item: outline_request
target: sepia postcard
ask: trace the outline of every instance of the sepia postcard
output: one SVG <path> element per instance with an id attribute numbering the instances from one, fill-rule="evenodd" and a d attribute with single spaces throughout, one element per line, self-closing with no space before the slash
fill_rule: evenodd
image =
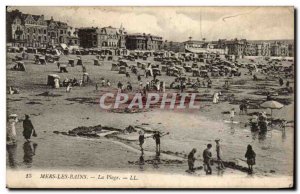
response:
<path id="1" fill-rule="evenodd" d="M 136 188 L 189 189 L 203 188 L 218 189 L 245 189 L 249 188 L 272 189 L 282 188 L 291 189 L 295 187 L 295 55 L 295 8 L 286 6 L 258 7 L 166 7 L 34 6 L 6 6 L 6 183 L 8 189 L 25 188 Z"/>

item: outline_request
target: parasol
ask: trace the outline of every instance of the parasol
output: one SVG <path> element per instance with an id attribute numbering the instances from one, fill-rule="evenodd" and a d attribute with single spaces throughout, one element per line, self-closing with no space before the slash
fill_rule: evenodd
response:
<path id="1" fill-rule="evenodd" d="M 272 115 L 272 110 L 275 109 L 281 109 L 284 105 L 276 101 L 267 101 L 259 105 L 264 108 L 270 108 L 271 110 L 271 117 Z"/>

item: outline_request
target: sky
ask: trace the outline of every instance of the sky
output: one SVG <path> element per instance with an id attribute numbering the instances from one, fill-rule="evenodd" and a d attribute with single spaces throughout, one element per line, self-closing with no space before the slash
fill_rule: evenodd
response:
<path id="1" fill-rule="evenodd" d="M 100 27 L 111 26 L 119 28 L 121 23 L 128 33 L 148 33 L 162 36 L 164 40 L 181 42 L 188 40 L 190 36 L 194 40 L 199 40 L 203 38 L 207 40 L 229 39 L 238 38 L 238 39 L 245 38 L 249 40 L 271 40 L 294 39 L 294 7 L 19 7 L 16 6 L 7 8 L 10 10 L 17 9 L 25 13 L 44 15 L 46 19 L 50 19 L 52 15 L 55 20 L 66 22 L 71 26 L 76 27 Z"/>

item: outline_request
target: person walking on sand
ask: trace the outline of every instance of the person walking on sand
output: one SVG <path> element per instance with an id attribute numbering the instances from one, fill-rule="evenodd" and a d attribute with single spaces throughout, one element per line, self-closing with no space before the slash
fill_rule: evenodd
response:
<path id="1" fill-rule="evenodd" d="M 245 158 L 247 158 L 247 161 L 249 173 L 253 173 L 253 165 L 255 165 L 256 161 L 255 162 L 256 154 L 253 150 L 251 145 L 248 145 L 247 148 L 246 155 L 245 153 Z"/>
<path id="2" fill-rule="evenodd" d="M 189 171 L 194 172 L 195 171 L 194 167 L 194 163 L 196 159 L 195 156 L 195 154 L 197 150 L 196 150 L 194 147 L 190 153 L 189 152 L 188 159 L 188 163 Z"/>
<path id="3" fill-rule="evenodd" d="M 230 121 L 233 122 L 234 120 L 235 113 L 235 109 L 233 107 L 230 112 Z"/>
<path id="4" fill-rule="evenodd" d="M 23 135 L 27 142 L 28 141 L 29 141 L 31 137 L 32 136 L 36 137 L 37 136 L 35 130 L 31 121 L 29 117 L 29 115 L 25 115 L 25 120 L 23 122 Z"/>
<path id="5" fill-rule="evenodd" d="M 143 129 L 142 131 L 141 129 L 139 132 L 139 144 L 141 149 L 142 155 L 143 153 L 143 146 L 145 138 L 144 133 Z"/>
<path id="6" fill-rule="evenodd" d="M 212 171 L 210 163 L 211 163 L 212 155 L 211 151 L 210 151 L 212 147 L 212 145 L 211 144 L 207 144 L 207 148 L 203 151 L 203 156 L 204 168 L 206 172 L 207 175 L 212 174 Z"/>
<path id="7" fill-rule="evenodd" d="M 18 115 L 16 114 L 11 114 L 8 119 L 9 123 L 9 127 L 7 129 L 7 143 L 16 143 L 17 137 L 16 130 L 16 126 L 15 126 L 18 121 Z"/>
<path id="8" fill-rule="evenodd" d="M 220 139 L 217 139 L 215 140 L 216 144 L 216 150 L 218 163 L 218 167 L 221 171 L 221 169 L 225 169 L 225 167 L 221 158 L 221 146 L 219 142 L 220 142 Z"/>

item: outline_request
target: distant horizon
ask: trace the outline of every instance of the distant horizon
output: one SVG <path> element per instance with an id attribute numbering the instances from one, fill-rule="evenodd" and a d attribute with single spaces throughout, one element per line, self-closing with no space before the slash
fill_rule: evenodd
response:
<path id="1" fill-rule="evenodd" d="M 163 40 L 178 42 L 188 41 L 190 36 L 194 40 L 201 40 L 206 37 L 206 41 L 215 41 L 221 39 L 231 40 L 236 38 L 239 39 L 246 39 L 250 41 L 257 41 L 294 40 L 294 11 L 293 7 L 215 7 L 136 7 L 64 7 L 47 7 L 41 6 L 35 7 L 25 6 L 9 6 L 6 10 L 11 11 L 17 9 L 25 14 L 44 15 L 46 21 L 53 16 L 53 20 L 64 22 L 71 26 L 76 28 L 95 27 L 99 28 L 111 26 L 118 29 L 122 25 L 128 34 L 137 33 L 145 33 L 163 37 Z"/>

